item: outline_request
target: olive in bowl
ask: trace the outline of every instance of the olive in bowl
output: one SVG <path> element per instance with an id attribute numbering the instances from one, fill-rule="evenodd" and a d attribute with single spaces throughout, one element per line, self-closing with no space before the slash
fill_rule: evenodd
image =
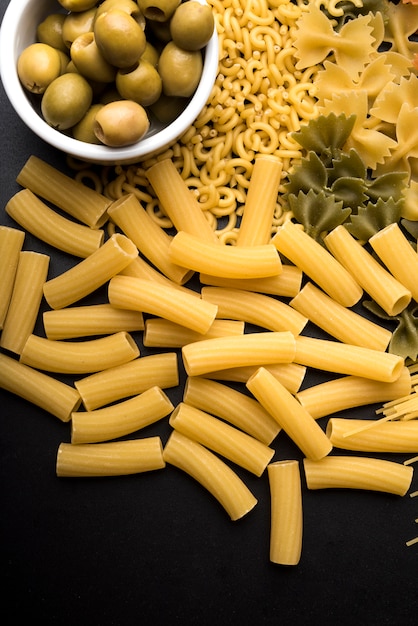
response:
<path id="1" fill-rule="evenodd" d="M 72 133 L 72 128 L 60 130 L 49 123 L 43 116 L 41 103 L 45 93 L 39 94 L 33 93 L 26 88 L 19 75 L 18 68 L 18 60 L 25 49 L 38 42 L 39 25 L 46 21 L 53 23 L 55 31 L 59 30 L 69 13 L 58 0 L 11 0 L 5 12 L 0 31 L 0 75 L 6 93 L 15 111 L 27 126 L 44 141 L 67 154 L 79 159 L 94 163 L 134 163 L 161 152 L 177 140 L 195 120 L 204 107 L 210 95 L 218 70 L 218 39 L 215 26 L 209 40 L 202 50 L 202 62 L 200 78 L 194 91 L 190 96 L 180 99 L 181 105 L 174 118 L 167 114 L 167 109 L 157 102 L 147 109 L 148 126 L 142 136 L 138 139 L 120 146 L 106 145 L 100 141 L 96 143 L 75 138 Z M 122 101 L 122 96 L 106 99 L 103 83 L 97 84 L 87 78 L 92 94 L 84 100 L 98 109 L 116 99 Z M 115 68 L 115 75 L 110 78 L 107 87 L 110 94 L 116 83 L 116 75 L 118 71 L 126 74 L 129 68 Z M 67 55 L 70 66 L 61 71 L 61 76 L 69 72 L 80 73 L 71 61 L 70 48 Z M 117 6 L 125 5 L 126 10 L 139 5 L 133 0 L 122 0 Z M 156 64 L 161 50 L 150 45 Z M 149 44 L 143 53 L 150 64 Z M 53 72 L 57 72 L 57 59 L 53 54 Z M 64 68 L 65 48 L 59 52 Z M 167 96 L 161 88 L 161 102 L 167 101 Z M 95 3 L 96 10 L 110 0 Z M 66 17 L 53 20 L 50 16 L 60 14 Z M 48 31 L 44 27 L 42 37 L 48 37 Z M 205 0 L 193 0 L 206 6 Z M 51 31 L 51 37 L 56 39 L 57 33 Z M 76 35 L 83 37 L 83 31 Z M 42 91 L 48 91 L 48 84 Z M 89 24 L 87 32 L 92 32 Z M 162 114 L 157 113 L 162 108 Z M 146 27 L 142 21 L 142 28 Z"/>

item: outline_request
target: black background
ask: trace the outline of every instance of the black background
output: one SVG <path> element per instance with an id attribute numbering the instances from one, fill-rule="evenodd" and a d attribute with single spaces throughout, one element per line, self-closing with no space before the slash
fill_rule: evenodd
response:
<path id="1" fill-rule="evenodd" d="M 304 532 L 302 558 L 298 567 L 282 567 L 269 563 L 269 493 L 266 473 L 260 479 L 235 468 L 259 500 L 257 507 L 239 522 L 231 522 L 216 500 L 194 481 L 174 467 L 138 476 L 95 479 L 58 479 L 55 474 L 56 451 L 61 442 L 70 442 L 70 427 L 36 407 L 0 389 L 1 527 L 2 612 L 4 624 L 16 624 L 21 619 L 38 619 L 43 625 L 109 625 L 152 624 L 164 619 L 167 624 L 288 624 L 395 625 L 410 626 L 416 623 L 418 603 L 418 544 L 407 548 L 404 542 L 417 535 L 417 500 L 378 493 L 344 490 L 307 491 L 303 476 Z M 31 153 L 66 171 L 65 156 L 47 146 L 26 128 L 14 112 L 0 86 L 1 153 L 0 158 L 0 223 L 17 227 L 3 210 L 8 199 L 19 189 L 14 179 Z M 76 261 L 46 246 L 27 233 L 23 248 L 51 254 L 50 276 L 56 275 Z M 275 459 L 303 458 L 283 433 L 274 443 Z M 160 435 L 165 442 L 171 430 L 166 420 L 131 436 Z M 375 406 L 348 412 L 350 416 L 372 417 Z M 174 404 L 181 400 L 182 388 L 167 391 Z M 380 455 L 401 462 L 412 455 Z M 312 375 L 305 385 L 321 380 L 320 374 Z M 8 3 L 2 0 L 0 10 L 2 16 Z M 40 320 L 34 332 L 43 333 Z M 416 476 L 411 491 L 418 488 Z"/>

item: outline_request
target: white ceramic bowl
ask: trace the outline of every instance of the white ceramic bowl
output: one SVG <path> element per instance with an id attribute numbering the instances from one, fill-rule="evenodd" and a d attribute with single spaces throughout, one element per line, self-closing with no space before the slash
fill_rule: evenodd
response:
<path id="1" fill-rule="evenodd" d="M 49 14 L 62 9 L 56 0 L 11 0 L 5 12 L 0 32 L 0 75 L 6 93 L 17 114 L 30 129 L 46 142 L 65 153 L 86 161 L 100 163 L 132 163 L 162 151 L 177 140 L 198 116 L 208 99 L 217 74 L 218 62 L 218 39 L 215 29 L 212 37 L 205 49 L 204 63 L 202 77 L 194 95 L 183 112 L 169 125 L 163 126 L 152 123 L 149 131 L 139 142 L 123 148 L 110 148 L 103 145 L 90 144 L 76 140 L 52 128 L 45 122 L 32 105 L 30 95 L 23 89 L 17 74 L 17 60 L 22 50 L 28 45 L 34 42 L 37 25 Z M 198 0 L 204 4 L 206 0 Z"/>

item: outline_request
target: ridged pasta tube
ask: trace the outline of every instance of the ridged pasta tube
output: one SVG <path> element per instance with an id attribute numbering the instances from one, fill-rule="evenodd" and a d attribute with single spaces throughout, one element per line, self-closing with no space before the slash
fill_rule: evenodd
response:
<path id="1" fill-rule="evenodd" d="M 370 452 L 403 453 L 415 453 L 418 449 L 418 420 L 403 421 L 381 422 L 373 420 L 330 418 L 326 430 L 328 436 L 335 447 L 347 450 Z"/>
<path id="2" fill-rule="evenodd" d="M 0 330 L 2 329 L 9 305 L 13 289 L 15 277 L 19 259 L 25 236 L 24 232 L 17 229 L 0 225 L 0 274 L 1 278 L 0 285 Z"/>
<path id="3" fill-rule="evenodd" d="M 182 470 L 193 478 L 213 495 L 223 507 L 233 521 L 240 519 L 255 507 L 257 500 L 239 476 L 223 461 L 208 449 L 178 432 L 173 430 L 166 444 L 163 453 L 164 461 Z"/>

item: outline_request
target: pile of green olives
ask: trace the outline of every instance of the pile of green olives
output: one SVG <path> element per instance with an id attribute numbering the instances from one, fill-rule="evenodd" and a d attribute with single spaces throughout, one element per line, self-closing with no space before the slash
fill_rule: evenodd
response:
<path id="1" fill-rule="evenodd" d="M 193 0 L 58 0 L 62 9 L 47 16 L 37 27 L 36 42 L 24 49 L 18 58 L 17 71 L 22 85 L 38 100 L 42 116 L 49 125 L 81 141 L 115 147 L 127 146 L 140 140 L 147 133 L 152 117 L 165 124 L 174 120 L 185 107 L 198 86 L 203 71 L 203 51 L 212 36 L 215 24 L 211 7 Z"/>

